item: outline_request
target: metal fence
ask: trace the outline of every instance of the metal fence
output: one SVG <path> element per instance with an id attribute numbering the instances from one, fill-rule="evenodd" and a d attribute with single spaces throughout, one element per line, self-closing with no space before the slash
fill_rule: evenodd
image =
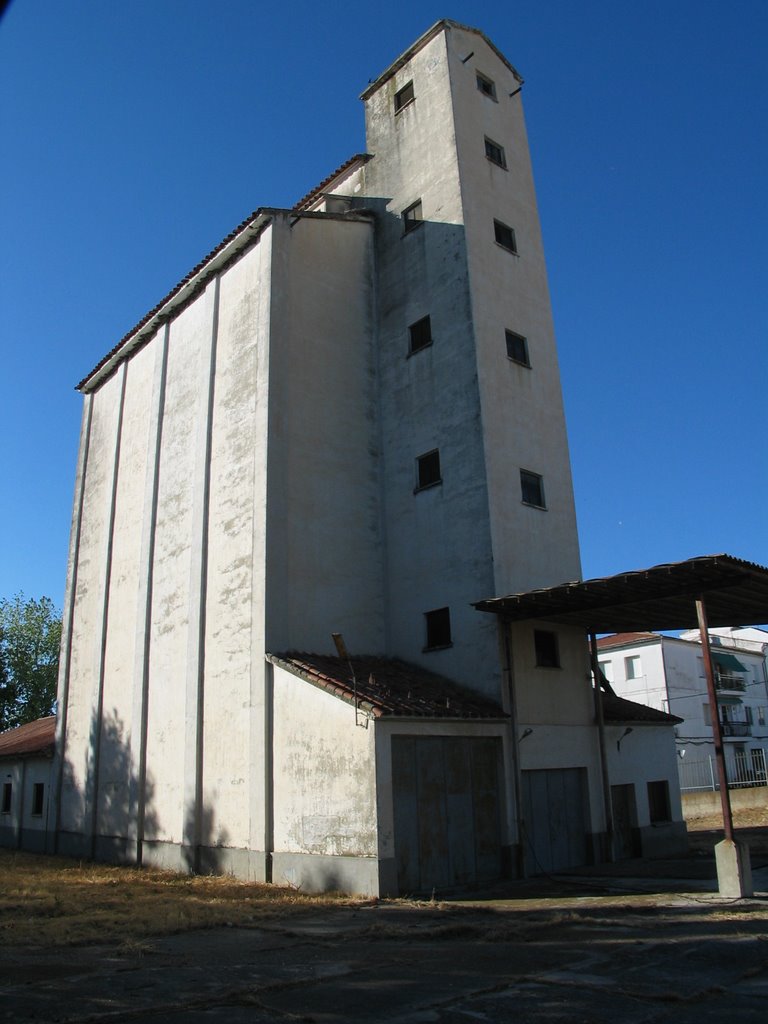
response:
<path id="1" fill-rule="evenodd" d="M 766 751 L 762 748 L 754 748 L 747 752 L 734 754 L 726 753 L 726 771 L 729 789 L 762 786 L 768 785 L 768 778 L 766 770 Z M 714 791 L 719 789 L 716 760 L 713 755 L 701 760 L 678 759 L 679 780 L 681 792 L 706 791 Z"/>

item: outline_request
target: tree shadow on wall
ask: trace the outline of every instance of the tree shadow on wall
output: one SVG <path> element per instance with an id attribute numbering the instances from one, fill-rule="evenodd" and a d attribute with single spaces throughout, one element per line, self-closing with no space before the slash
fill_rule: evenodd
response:
<path id="1" fill-rule="evenodd" d="M 225 828 L 216 826 L 214 809 L 201 801 L 199 815 L 196 815 L 194 805 L 187 808 L 184 831 L 185 843 L 182 849 L 182 857 L 189 873 L 215 874 L 224 872 L 230 868 L 230 856 L 227 849 L 229 834 Z"/>

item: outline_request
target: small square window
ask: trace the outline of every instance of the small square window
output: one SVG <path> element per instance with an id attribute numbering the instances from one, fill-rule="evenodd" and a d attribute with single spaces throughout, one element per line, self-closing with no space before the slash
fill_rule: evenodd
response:
<path id="1" fill-rule="evenodd" d="M 507 354 L 510 359 L 526 367 L 530 367 L 530 362 L 528 348 L 527 339 L 509 330 L 505 330 Z"/>
<path id="2" fill-rule="evenodd" d="M 409 326 L 409 354 L 414 353 L 432 344 L 431 325 L 430 316 L 426 316 L 417 321 Z"/>
<path id="3" fill-rule="evenodd" d="M 439 451 L 437 449 L 420 456 L 416 459 L 417 472 L 417 484 L 415 491 L 421 490 L 442 483 L 441 476 Z"/>
<path id="4" fill-rule="evenodd" d="M 13 788 L 11 782 L 6 782 L 3 786 L 1 814 L 10 814 L 12 806 L 12 792 Z"/>
<path id="5" fill-rule="evenodd" d="M 495 240 L 501 246 L 511 252 L 517 254 L 516 242 L 514 230 L 501 222 L 494 220 L 494 226 Z"/>
<path id="6" fill-rule="evenodd" d="M 42 816 L 44 804 L 44 794 L 45 788 L 44 783 L 36 783 L 33 785 L 32 804 L 32 810 L 31 812 L 33 816 Z"/>
<path id="7" fill-rule="evenodd" d="M 505 169 L 506 165 L 505 153 L 503 147 L 487 137 L 485 139 L 485 153 L 487 158 L 492 162 Z"/>
<path id="8" fill-rule="evenodd" d="M 541 476 L 535 473 L 521 469 L 520 474 L 522 501 L 524 504 L 534 506 L 540 508 L 546 508 L 545 503 L 543 487 L 543 480 Z"/>
<path id="9" fill-rule="evenodd" d="M 477 72 L 476 77 L 477 87 L 479 91 L 489 98 L 496 100 L 496 88 L 494 82 L 479 72 Z"/>
<path id="10" fill-rule="evenodd" d="M 671 821 L 671 813 L 669 795 L 669 783 L 665 780 L 653 781 L 647 783 L 647 788 L 649 808 L 649 816 L 651 824 L 666 822 Z"/>
<path id="11" fill-rule="evenodd" d="M 536 663 L 537 667 L 560 667 L 559 648 L 557 634 L 551 631 L 541 630 L 534 630 L 534 644 Z"/>
<path id="12" fill-rule="evenodd" d="M 447 647 L 452 644 L 451 634 L 450 613 L 449 608 L 446 607 L 424 613 L 426 632 L 426 644 L 424 650 L 432 650 Z"/>
<path id="13" fill-rule="evenodd" d="M 642 675 L 642 668 L 640 656 L 630 656 L 625 658 L 625 676 L 627 680 L 639 679 Z"/>
<path id="14" fill-rule="evenodd" d="M 403 211 L 402 216 L 404 224 L 404 232 L 407 233 L 413 230 L 420 225 L 423 221 L 422 204 L 420 199 Z"/>
<path id="15" fill-rule="evenodd" d="M 413 80 L 395 93 L 394 104 L 395 113 L 399 113 L 403 108 L 413 102 L 415 98 Z"/>
<path id="16" fill-rule="evenodd" d="M 607 660 L 598 662 L 599 668 L 607 682 L 612 683 L 613 681 L 613 663 Z"/>

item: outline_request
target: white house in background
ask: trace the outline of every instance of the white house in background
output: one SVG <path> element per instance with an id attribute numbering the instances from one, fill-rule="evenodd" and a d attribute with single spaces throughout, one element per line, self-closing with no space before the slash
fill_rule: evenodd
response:
<path id="1" fill-rule="evenodd" d="M 37 852 L 45 851 L 51 768 L 54 752 L 55 718 L 51 716 L 15 728 L 0 734 L 0 846 L 17 847 Z"/>
<path id="2" fill-rule="evenodd" d="M 706 761 L 714 755 L 711 721 L 712 716 L 698 631 L 689 631 L 679 638 L 653 633 L 632 633 L 607 636 L 598 640 L 600 666 L 612 688 L 619 695 L 674 714 L 684 720 L 676 729 L 677 752 L 686 763 Z M 740 782 L 764 780 L 768 735 L 768 693 L 764 643 L 759 639 L 735 636 L 732 630 L 711 630 L 710 635 L 718 708 L 730 780 Z M 762 630 L 748 630 L 760 634 Z"/>
<path id="3" fill-rule="evenodd" d="M 584 632 L 535 621 L 514 626 L 513 665 L 517 694 L 515 729 L 495 620 L 471 608 L 480 599 L 580 578 L 580 566 L 567 440 L 544 259 L 517 72 L 481 31 L 440 20 L 364 91 L 367 153 L 353 156 L 292 209 L 260 208 L 222 241 L 80 382 L 84 408 L 64 616 L 55 789 L 55 841 L 59 851 L 169 866 L 227 870 L 246 877 L 385 894 L 464 884 L 512 873 L 528 858 L 530 835 L 549 869 L 583 863 L 605 853 L 608 818 Z M 354 658 L 338 657 L 333 634 L 342 634 Z M 648 801 L 639 801 L 639 827 L 649 824 Z"/>
<path id="4" fill-rule="evenodd" d="M 602 697 L 605 722 L 606 750 L 614 835 L 614 852 L 617 860 L 640 856 L 652 857 L 668 854 L 673 850 L 683 848 L 680 824 L 683 814 L 677 766 L 674 727 L 680 724 L 680 719 L 663 711 L 605 692 Z"/>

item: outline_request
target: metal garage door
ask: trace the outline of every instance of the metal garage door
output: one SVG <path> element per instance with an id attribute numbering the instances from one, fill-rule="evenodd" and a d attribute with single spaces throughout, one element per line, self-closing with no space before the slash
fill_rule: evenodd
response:
<path id="1" fill-rule="evenodd" d="M 528 771 L 522 771 L 524 830 L 523 842 L 526 871 L 528 875 L 542 874 L 588 863 L 590 859 L 588 835 L 590 826 L 586 768 L 570 768 Z"/>
<path id="2" fill-rule="evenodd" d="M 442 889 L 496 879 L 501 875 L 500 785 L 501 747 L 499 738 L 472 738 L 396 736 L 392 740 L 394 826 L 399 892 L 404 894 Z"/>

